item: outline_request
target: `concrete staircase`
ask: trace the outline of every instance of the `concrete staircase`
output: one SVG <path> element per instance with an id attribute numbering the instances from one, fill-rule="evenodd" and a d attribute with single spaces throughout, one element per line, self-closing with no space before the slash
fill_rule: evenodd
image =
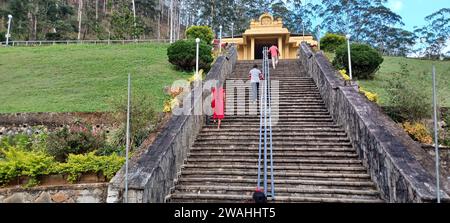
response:
<path id="1" fill-rule="evenodd" d="M 323 102 L 318 89 L 312 79 L 307 76 L 296 61 L 285 60 L 280 62 L 279 67 L 275 70 L 271 70 L 272 80 L 280 80 L 279 124 L 273 127 L 274 152 L 275 202 L 343 202 L 350 203 L 383 202 L 379 197 L 379 193 L 342 128 L 334 123 Z M 165 199 L 169 202 L 250 202 L 257 183 L 257 173 L 259 134 L 259 116 L 227 115 L 219 131 L 213 122 L 205 126 L 199 135 L 171 192 Z M 247 80 L 247 74 L 255 62 L 261 67 L 262 61 L 244 61 L 237 64 L 235 71 L 228 79 L 233 80 Z"/>

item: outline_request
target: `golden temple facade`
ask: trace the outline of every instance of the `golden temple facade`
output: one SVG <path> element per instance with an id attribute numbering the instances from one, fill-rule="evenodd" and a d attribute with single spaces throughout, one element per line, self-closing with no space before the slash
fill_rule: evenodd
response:
<path id="1" fill-rule="evenodd" d="M 262 51 L 265 46 L 269 47 L 275 45 L 278 47 L 281 55 L 279 59 L 296 59 L 300 43 L 304 41 L 312 45 L 317 45 L 317 41 L 315 41 L 311 35 L 291 35 L 288 29 L 283 27 L 283 22 L 281 18 L 275 20 L 273 16 L 267 13 L 260 16 L 259 21 L 252 20 L 250 26 L 242 36 L 234 38 L 226 38 L 222 39 L 222 43 L 236 44 L 238 52 L 238 60 L 248 60 L 261 59 L 263 58 Z"/>

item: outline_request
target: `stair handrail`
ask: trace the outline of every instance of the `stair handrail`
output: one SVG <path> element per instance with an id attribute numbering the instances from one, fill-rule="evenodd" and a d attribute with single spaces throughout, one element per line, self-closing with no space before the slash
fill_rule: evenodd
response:
<path id="1" fill-rule="evenodd" d="M 264 194 L 271 197 L 274 201 L 275 197 L 274 175 L 273 168 L 273 143 L 272 136 L 271 97 L 270 74 L 270 66 L 268 56 L 269 51 L 268 47 L 264 47 L 263 52 L 263 71 L 264 79 L 262 87 L 262 93 L 260 93 L 260 133 L 258 167 L 258 189 L 262 188 L 261 187 L 261 169 L 264 169 L 263 179 L 264 187 Z M 269 151 L 270 155 L 271 192 L 272 193 L 268 194 L 268 162 L 267 157 Z M 262 156 L 264 152 L 264 166 L 262 166 Z M 264 135 L 263 132 L 263 127 L 264 129 Z M 261 150 L 264 148 L 264 151 Z"/>

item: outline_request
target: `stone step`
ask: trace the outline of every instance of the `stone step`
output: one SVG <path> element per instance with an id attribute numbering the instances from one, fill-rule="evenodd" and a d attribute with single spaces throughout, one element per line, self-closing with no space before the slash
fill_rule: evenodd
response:
<path id="1" fill-rule="evenodd" d="M 291 118 L 289 119 L 296 118 L 300 119 L 305 118 L 324 118 L 329 119 L 331 116 L 329 114 L 325 113 L 321 113 L 317 114 L 318 113 L 308 114 L 299 114 L 301 113 L 293 114 L 281 114 L 272 112 L 272 115 L 277 117 L 281 119 L 284 118 Z M 259 119 L 261 118 L 257 115 L 232 115 L 234 116 L 229 116 L 226 118 L 231 119 L 243 119 L 241 118 L 250 119 Z"/>
<path id="2" fill-rule="evenodd" d="M 239 129 L 230 127 L 231 128 L 226 128 L 222 125 L 220 130 L 214 127 L 216 126 L 205 126 L 200 134 L 211 134 L 215 135 L 219 133 L 222 134 L 240 134 L 238 135 L 247 134 L 252 135 L 256 134 L 259 135 L 259 131 L 260 129 L 259 125 L 254 127 L 248 126 L 241 126 Z M 329 134 L 336 133 L 344 133 L 346 132 L 338 127 L 313 127 L 291 127 L 288 131 L 293 134 L 308 133 L 312 134 L 319 133 L 325 133 L 323 134 L 331 133 Z M 278 132 L 284 133 L 287 131 L 285 128 L 277 126 L 272 128 L 272 133 L 280 133 Z"/>
<path id="3" fill-rule="evenodd" d="M 319 153 L 334 152 L 343 152 L 356 153 L 356 151 L 352 148 L 340 148 L 342 147 L 334 148 L 330 148 L 324 147 L 320 148 L 300 147 L 276 147 L 278 148 L 273 148 L 278 152 L 315 152 Z M 249 151 L 255 152 L 259 151 L 259 146 L 257 147 L 236 147 L 232 146 L 226 147 L 222 147 L 216 146 L 212 147 L 208 146 L 203 147 L 199 146 L 195 146 L 190 149 L 191 152 L 200 151 L 206 152 L 208 151 L 225 152 L 229 152 L 238 151 L 236 152 Z"/>
<path id="4" fill-rule="evenodd" d="M 356 187 L 374 188 L 375 186 L 373 182 L 366 180 L 362 181 L 356 180 L 352 181 L 334 180 L 314 180 L 292 179 L 275 179 L 275 183 L 280 186 L 283 185 L 297 185 L 293 187 L 298 187 L 302 185 L 309 186 L 322 186 L 330 188 L 331 187 L 341 186 L 345 187 L 354 188 Z M 198 178 L 190 177 L 181 177 L 177 183 L 184 183 L 182 182 L 190 183 L 194 183 L 194 185 L 199 183 L 205 185 L 227 184 L 227 183 L 231 185 L 236 183 L 236 186 L 248 184 L 253 185 L 257 185 L 257 177 L 244 178 L 244 177 L 207 177 L 196 177 Z M 270 177 L 268 177 L 268 184 L 272 183 L 271 182 Z"/>
<path id="5" fill-rule="evenodd" d="M 377 190 L 362 190 L 340 189 L 331 189 L 309 188 L 295 188 L 279 187 L 275 187 L 275 193 L 276 197 L 280 196 L 293 197 L 298 197 L 302 196 L 315 197 L 340 198 L 353 198 L 378 199 L 379 194 Z M 215 186 L 213 185 L 209 186 L 197 185 L 185 186 L 181 185 L 177 186 L 173 189 L 173 192 L 178 193 L 206 194 L 216 194 L 239 195 L 252 195 L 255 190 L 255 187 L 241 186 Z"/>
<path id="6" fill-rule="evenodd" d="M 333 123 L 327 122 L 326 123 L 322 122 L 315 123 L 309 122 L 305 123 L 277 123 L 279 124 L 273 126 L 273 129 L 277 128 L 281 129 L 285 129 L 287 128 L 291 129 L 306 128 L 339 128 L 341 127 Z M 256 128 L 260 129 L 260 123 L 254 123 L 256 122 L 251 123 L 247 122 L 234 122 L 230 123 L 223 123 L 220 128 L 229 128 L 236 129 L 250 127 Z M 205 126 L 206 128 L 215 126 L 213 124 Z"/>
<path id="7" fill-rule="evenodd" d="M 338 172 L 343 171 L 346 173 L 367 173 L 367 170 L 362 166 L 348 166 L 336 165 L 318 166 L 296 165 L 292 165 L 288 166 L 284 165 L 277 165 L 273 167 L 279 171 L 299 171 L 297 172 L 307 171 L 311 172 L 312 171 L 319 173 L 320 172 Z M 181 169 L 191 169 L 191 170 L 208 168 L 206 169 L 221 169 L 225 170 L 229 169 L 234 170 L 249 170 L 259 168 L 256 163 L 252 165 L 235 164 L 237 165 L 222 164 L 224 165 L 214 164 L 209 165 L 203 164 L 184 164 Z M 267 168 L 271 168 L 270 164 Z"/>
<path id="8" fill-rule="evenodd" d="M 333 120 L 330 118 L 282 118 L 278 120 L 278 124 L 289 123 L 294 123 L 292 122 L 299 123 L 333 123 Z M 260 119 L 244 118 L 236 118 L 224 117 L 226 118 L 222 120 L 222 123 L 245 123 L 250 124 L 251 122 L 256 123 L 260 123 Z M 274 117 L 276 116 L 272 116 L 272 120 L 274 123 Z"/>
<path id="9" fill-rule="evenodd" d="M 296 147 L 301 146 L 322 147 L 350 147 L 352 146 L 348 139 L 344 139 L 340 141 L 336 140 L 331 140 L 327 141 L 323 140 L 296 139 L 290 142 L 284 142 L 274 141 L 272 145 L 274 148 L 281 147 Z M 253 140 L 238 140 L 234 141 L 226 140 L 216 140 L 202 139 L 198 139 L 194 144 L 194 146 L 203 145 L 207 145 L 212 146 L 214 145 L 219 146 L 259 146 L 259 139 Z"/>
<path id="10" fill-rule="evenodd" d="M 288 158 L 285 158 L 276 160 L 276 165 L 283 165 L 288 163 L 301 164 L 305 165 L 306 164 L 322 165 L 335 164 L 362 164 L 362 160 L 348 159 L 308 159 Z M 190 164 L 198 162 L 199 163 L 204 163 L 206 162 L 211 163 L 215 163 L 215 162 L 223 164 L 228 164 L 230 165 L 235 163 L 239 164 L 248 163 L 253 164 L 258 163 L 258 159 L 256 158 L 218 158 L 189 158 L 186 162 Z"/>
<path id="11" fill-rule="evenodd" d="M 366 173 L 362 174 L 352 173 L 353 174 L 331 173 L 319 173 L 311 172 L 281 171 L 274 169 L 274 177 L 277 179 L 289 179 L 293 178 L 297 179 L 306 178 L 319 178 L 329 180 L 338 178 L 342 180 L 349 179 L 358 179 L 369 180 L 370 176 Z M 248 170 L 244 171 L 240 170 L 213 170 L 209 169 L 203 170 L 193 170 L 185 169 L 182 174 L 183 177 L 211 177 L 218 176 L 231 177 L 231 178 L 235 176 L 240 177 L 253 177 L 258 175 L 257 170 Z M 271 173 L 270 169 L 268 169 L 268 173 Z M 263 176 L 263 173 L 260 173 L 260 176 Z"/>
<path id="12" fill-rule="evenodd" d="M 289 132 L 283 131 L 274 131 L 272 130 L 273 137 L 274 136 L 281 136 L 286 135 L 291 137 L 298 136 L 316 136 L 314 137 L 323 136 L 328 137 L 332 136 L 337 137 L 347 137 L 347 134 L 343 132 L 334 132 L 330 131 L 316 132 L 303 132 L 287 131 Z M 235 131 L 227 132 L 223 132 L 225 131 L 220 132 L 220 136 L 228 137 L 232 136 L 253 137 L 259 137 L 260 135 L 259 131 L 252 132 L 248 131 L 243 131 L 241 128 L 239 132 Z M 200 137 L 206 137 L 211 136 L 218 137 L 218 132 L 202 132 L 197 136 Z"/>
<path id="13" fill-rule="evenodd" d="M 324 152 L 320 153 L 314 152 L 303 152 L 297 151 L 293 152 L 281 151 L 273 151 L 272 156 L 273 154 L 273 160 L 276 161 L 279 159 L 288 158 L 306 158 L 321 159 L 319 158 L 328 159 L 358 159 L 358 155 L 354 152 L 353 153 L 349 152 Z M 244 157 L 249 158 L 258 158 L 259 154 L 258 150 L 251 152 L 244 151 L 236 152 L 227 151 L 225 152 L 215 151 L 211 152 L 207 151 L 200 151 L 191 151 L 189 155 L 189 159 L 192 158 L 225 158 L 227 157 L 232 159 L 235 158 L 240 158 Z M 270 160 L 270 151 L 267 151 L 267 156 Z"/>
<path id="14" fill-rule="evenodd" d="M 317 136 L 311 136 L 303 137 L 299 136 L 279 135 L 272 135 L 272 140 L 278 144 L 276 141 L 288 141 L 297 143 L 306 142 L 320 142 L 325 143 L 332 142 L 350 142 L 347 137 L 339 137 Z M 198 142 L 211 141 L 215 141 L 219 143 L 222 141 L 232 141 L 237 143 L 239 142 L 246 141 L 250 143 L 255 143 L 259 142 L 260 138 L 259 136 L 250 137 L 246 136 L 226 136 L 219 135 L 215 136 L 204 136 L 198 137 Z M 271 133 L 266 133 L 269 134 Z"/>
<path id="15" fill-rule="evenodd" d="M 183 203 L 181 202 L 192 203 L 192 202 L 199 203 L 207 203 L 205 202 L 222 203 L 228 202 L 232 203 L 239 202 L 243 202 L 252 203 L 252 195 L 228 195 L 206 194 L 180 194 L 176 193 L 171 195 L 166 199 L 170 202 Z M 383 201 L 374 199 L 355 199 L 333 198 L 299 197 L 295 197 L 287 196 L 285 197 L 281 196 L 277 196 L 275 201 L 270 201 L 268 202 L 291 203 L 380 203 Z"/>

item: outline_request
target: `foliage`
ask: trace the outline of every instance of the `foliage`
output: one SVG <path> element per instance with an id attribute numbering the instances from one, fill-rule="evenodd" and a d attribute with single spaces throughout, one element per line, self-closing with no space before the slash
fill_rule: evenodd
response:
<path id="1" fill-rule="evenodd" d="M 133 149 L 139 147 L 145 140 L 153 129 L 158 120 L 158 116 L 154 108 L 152 97 L 146 95 L 140 92 L 136 91 L 132 93 L 131 102 L 131 113 L 130 127 L 131 140 L 130 144 Z M 127 96 L 123 96 L 112 102 L 114 121 L 120 125 L 113 131 L 108 139 L 108 144 L 116 148 L 124 148 L 126 145 L 126 131 L 127 109 Z"/>
<path id="2" fill-rule="evenodd" d="M 179 69 L 185 71 L 191 71 L 195 68 L 196 64 L 196 45 L 195 41 L 191 39 L 192 40 L 181 40 L 174 43 L 168 48 L 167 54 L 169 58 L 169 62 L 174 65 Z M 199 69 L 209 70 L 213 59 L 211 54 L 211 50 L 210 46 L 202 42 L 199 45 Z"/>
<path id="3" fill-rule="evenodd" d="M 378 94 L 370 92 L 361 87 L 359 88 L 359 92 L 366 96 L 368 100 L 372 102 L 377 103 L 379 102 L 379 98 Z"/>
<path id="4" fill-rule="evenodd" d="M 14 135 L 10 135 L 0 138 L 0 148 L 10 146 L 14 147 L 19 148 L 26 151 L 44 151 L 45 149 L 48 134 L 44 132 L 43 131 L 41 127 L 35 127 L 34 129 L 28 130 L 32 132 L 24 133 L 22 133 Z"/>
<path id="5" fill-rule="evenodd" d="M 76 125 L 70 128 L 64 126 L 62 129 L 49 134 L 47 145 L 47 153 L 55 157 L 55 159 L 63 163 L 70 154 L 82 154 L 96 150 L 105 146 L 106 140 L 105 135 L 101 133 L 94 132 L 90 126 L 87 126 L 81 123 L 77 123 Z"/>
<path id="6" fill-rule="evenodd" d="M 346 43 L 346 38 L 347 37 L 336 34 L 331 33 L 327 33 L 320 41 L 321 47 L 321 49 L 327 52 L 335 52 L 338 47 Z"/>
<path id="7" fill-rule="evenodd" d="M 426 117 L 430 114 L 431 108 L 431 96 L 425 91 L 419 90 L 412 85 L 409 77 L 411 76 L 406 64 L 401 64 L 401 71 L 392 74 L 390 79 L 387 81 L 385 89 L 390 96 L 389 100 L 389 104 L 396 110 L 392 112 L 398 117 L 394 118 L 401 122 L 404 120 L 417 121 L 422 119 Z M 424 76 L 421 77 L 423 80 Z"/>
<path id="8" fill-rule="evenodd" d="M 365 43 L 369 44 L 378 49 L 385 49 L 390 40 L 386 36 L 394 38 L 391 27 L 402 26 L 403 24 L 401 15 L 400 16 L 384 5 L 386 1 L 375 0 L 353 0 L 349 1 L 339 0 L 323 0 L 315 7 L 318 14 L 323 20 L 321 23 L 322 29 L 334 33 L 344 33 L 352 35 L 352 41 Z"/>
<path id="9" fill-rule="evenodd" d="M 347 70 L 341 69 L 343 70 L 339 70 L 339 72 L 345 81 L 350 81 L 351 80 L 346 71 Z"/>
<path id="10" fill-rule="evenodd" d="M 49 156 L 42 152 L 30 151 L 32 152 L 25 151 L 19 148 L 9 146 L 5 147 L 0 147 L 0 153 L 4 158 L 0 160 L 0 185 L 5 184 L 14 179 L 20 176 L 27 176 L 31 178 L 31 183 L 38 183 L 37 177 L 41 175 L 46 175 L 52 173 L 52 167 L 55 163 L 53 157 Z"/>
<path id="11" fill-rule="evenodd" d="M 9 146 L 0 148 L 0 153 L 4 158 L 0 160 L 0 185 L 6 184 L 18 177 L 25 176 L 30 177 L 29 182 L 26 186 L 33 186 L 39 183 L 38 178 L 40 176 L 55 174 L 60 174 L 67 175 L 67 180 L 70 182 L 76 182 L 81 175 L 87 173 L 102 173 L 109 181 L 122 166 L 126 158 L 114 154 L 107 156 L 98 156 L 93 152 L 86 154 L 76 155 L 70 154 L 66 163 L 59 163 L 54 161 L 54 158 L 42 152 L 31 152 L 25 151 L 19 148 Z"/>
<path id="12" fill-rule="evenodd" d="M 372 79 L 380 67 L 384 60 L 382 56 L 374 49 L 368 45 L 362 44 L 351 44 L 351 58 L 352 64 L 353 76 L 359 79 Z M 348 50 L 346 45 L 342 45 L 336 49 L 336 56 L 332 64 L 339 69 L 344 69 L 349 70 L 348 65 Z"/>
<path id="13" fill-rule="evenodd" d="M 45 37 L 46 40 L 62 40 L 64 39 L 63 36 L 59 33 L 47 33 Z"/>
<path id="14" fill-rule="evenodd" d="M 379 98 L 378 94 L 370 92 L 366 90 L 362 87 L 360 85 L 359 90 L 359 92 L 365 96 L 368 100 L 372 102 L 377 103 L 379 102 Z M 339 70 L 339 72 L 345 81 L 351 81 L 350 77 L 347 75 L 346 70 Z"/>
<path id="15" fill-rule="evenodd" d="M 98 156 L 93 152 L 86 154 L 76 155 L 70 154 L 68 158 L 66 163 L 61 163 L 55 167 L 55 171 L 61 174 L 68 174 L 67 180 L 73 183 L 77 181 L 81 174 L 86 173 L 102 173 L 107 179 L 111 179 L 115 174 L 122 166 L 126 158 L 113 154 L 110 156 Z"/>
<path id="16" fill-rule="evenodd" d="M 426 17 L 427 24 L 422 27 L 415 30 L 417 36 L 421 39 L 422 47 L 421 51 L 427 56 L 437 59 L 443 54 L 444 54 L 443 50 L 446 48 L 448 39 L 450 38 L 450 8 L 443 8 Z"/>
<path id="17" fill-rule="evenodd" d="M 6 40 L 6 36 L 5 38 L 6 34 L 6 30 L 5 32 L 0 31 L 0 42 L 5 42 Z"/>
<path id="18" fill-rule="evenodd" d="M 111 21 L 111 27 L 114 34 L 114 39 L 129 39 L 138 38 L 144 31 L 143 25 L 140 19 L 136 17 L 136 23 L 135 21 L 133 13 L 129 8 L 128 5 L 125 4 L 120 7 L 119 11 L 113 13 Z"/>
<path id="19" fill-rule="evenodd" d="M 433 142 L 433 140 L 428 130 L 424 124 L 419 123 L 415 123 L 405 122 L 404 124 L 403 122 L 403 127 L 408 134 L 415 140 L 425 144 L 432 144 Z"/>
<path id="20" fill-rule="evenodd" d="M 211 28 L 207 26 L 192 26 L 186 30 L 186 37 L 189 39 L 193 39 L 200 38 L 200 40 L 209 45 L 211 45 L 214 39 L 214 34 Z"/>

